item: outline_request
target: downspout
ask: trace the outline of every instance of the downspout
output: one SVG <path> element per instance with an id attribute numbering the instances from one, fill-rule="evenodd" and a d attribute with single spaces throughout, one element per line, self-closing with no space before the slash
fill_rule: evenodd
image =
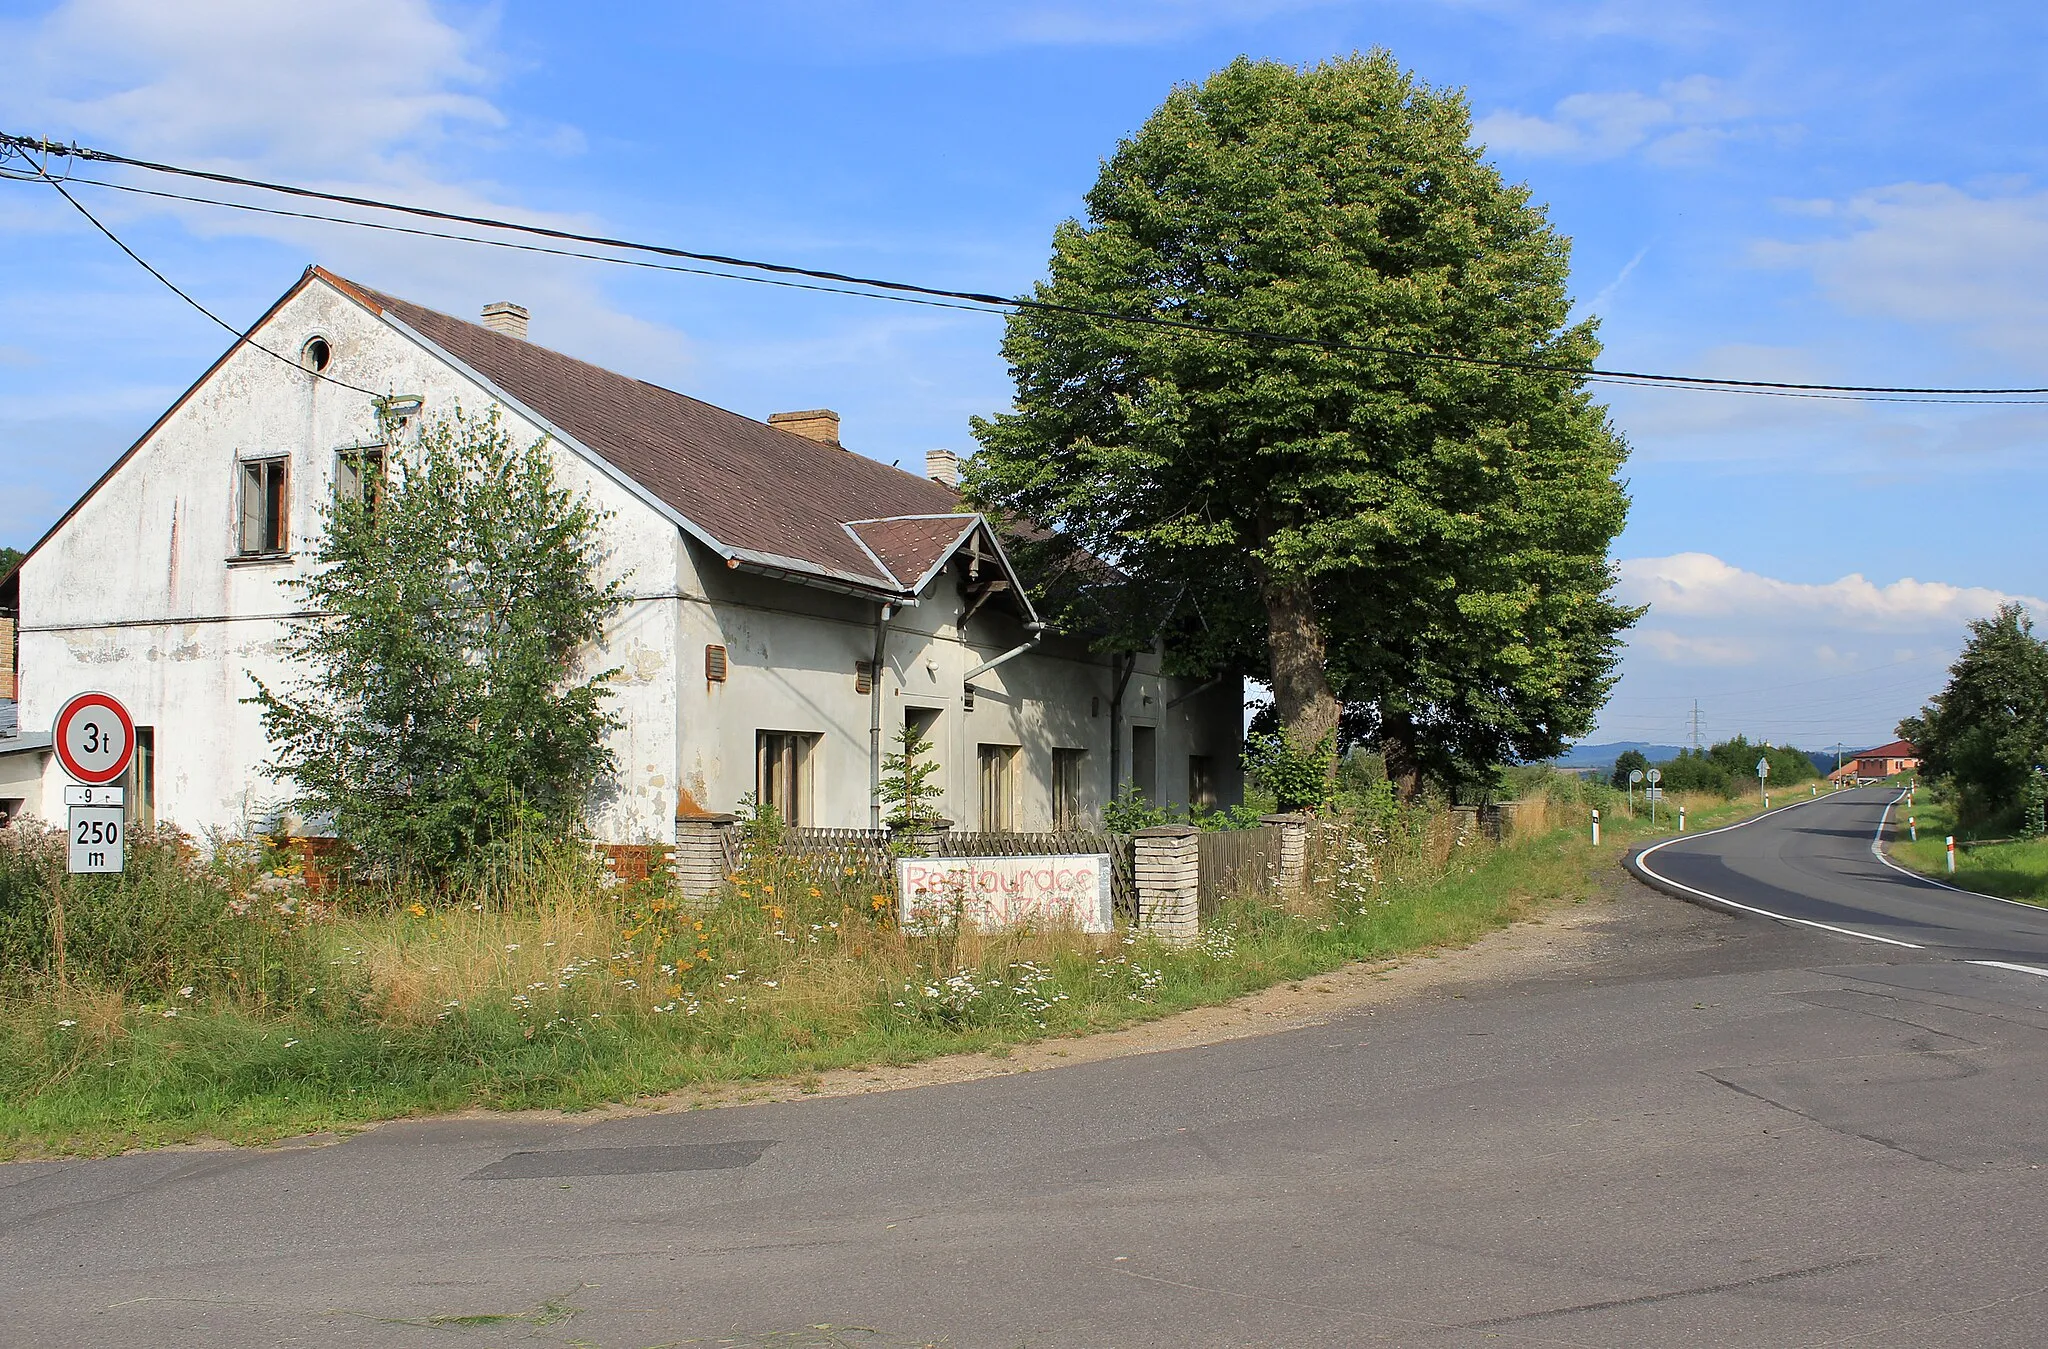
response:
<path id="1" fill-rule="evenodd" d="M 872 663 L 870 669 L 871 724 L 870 729 L 870 829 L 881 829 L 881 803 L 880 798 L 883 752 L 882 727 L 884 700 L 883 687 L 885 667 L 885 652 L 888 624 L 897 606 L 884 601 L 877 609 Z"/>
<path id="2" fill-rule="evenodd" d="M 1120 792 L 1122 763 L 1121 740 L 1123 699 L 1131 676 L 1135 669 L 1136 652 L 1112 654 L 1112 669 L 1115 675 L 1115 687 L 1111 703 L 1110 796 L 1112 802 Z"/>
<path id="3" fill-rule="evenodd" d="M 970 684 L 976 677 L 1009 661 L 1033 649 L 1042 640 L 1044 623 L 1035 622 L 1025 625 L 1031 635 L 1025 642 L 973 668 L 963 678 L 963 685 Z"/>

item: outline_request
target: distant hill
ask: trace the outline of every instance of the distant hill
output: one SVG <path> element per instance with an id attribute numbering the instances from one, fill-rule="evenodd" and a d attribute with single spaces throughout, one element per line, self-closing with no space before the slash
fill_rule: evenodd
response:
<path id="1" fill-rule="evenodd" d="M 1653 763 L 1666 761 L 1677 756 L 1684 747 L 1631 741 L 1574 746 L 1552 762 L 1566 768 L 1611 768 L 1621 754 L 1630 750 L 1638 751 Z"/>

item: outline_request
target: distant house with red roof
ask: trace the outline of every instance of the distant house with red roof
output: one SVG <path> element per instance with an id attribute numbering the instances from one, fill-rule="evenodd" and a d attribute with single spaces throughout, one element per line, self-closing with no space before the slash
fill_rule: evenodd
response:
<path id="1" fill-rule="evenodd" d="M 1858 753 L 1828 776 L 1833 781 L 1874 781 L 1917 770 L 1921 764 L 1916 748 L 1910 741 L 1898 740 Z"/>

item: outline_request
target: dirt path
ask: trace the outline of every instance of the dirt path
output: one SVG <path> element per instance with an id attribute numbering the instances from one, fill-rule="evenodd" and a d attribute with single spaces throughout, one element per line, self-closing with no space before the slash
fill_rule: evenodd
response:
<path id="1" fill-rule="evenodd" d="M 1351 965 L 1300 981 L 1277 985 L 1225 1004 L 1191 1009 L 1142 1024 L 1081 1037 L 1058 1038 L 1009 1048 L 1008 1052 L 955 1054 L 907 1065 L 832 1070 L 813 1077 L 709 1085 L 580 1113 L 530 1112 L 536 1116 L 588 1121 L 619 1116 L 905 1090 L 1200 1046 L 1320 1024 L 1341 1013 L 1453 984 L 1489 982 L 1528 977 L 1579 963 L 1594 942 L 1596 929 L 1616 917 L 1619 883 L 1581 901 L 1559 905 L 1461 948 Z"/>

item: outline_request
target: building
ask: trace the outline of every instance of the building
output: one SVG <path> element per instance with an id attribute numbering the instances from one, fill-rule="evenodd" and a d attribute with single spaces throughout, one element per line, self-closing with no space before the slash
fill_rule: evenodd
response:
<path id="1" fill-rule="evenodd" d="M 1859 752 L 1828 776 L 1833 781 L 1875 781 L 1918 770 L 1920 763 L 1916 748 L 1910 741 L 1898 740 L 1875 748 Z"/>
<path id="2" fill-rule="evenodd" d="M 70 694 L 96 687 L 123 698 L 135 716 L 143 758 L 133 799 L 186 830 L 249 830 L 272 816 L 289 789 L 264 774 L 268 748 L 250 694 L 253 675 L 274 686 L 292 677 L 275 648 L 297 611 L 285 580 L 304 572 L 324 501 L 382 471 L 381 406 L 404 436 L 437 412 L 498 408 L 515 437 L 550 440 L 561 481 L 607 511 L 610 555 L 629 597 L 593 658 L 615 668 L 616 774 L 594 807 L 592 828 L 609 842 L 668 841 L 678 815 L 732 810 L 751 793 L 802 825 L 864 828 L 876 820 L 877 760 L 905 721 L 925 729 L 944 767 L 941 812 L 962 828 L 1041 830 L 1094 819 L 1112 792 L 1112 771 L 1160 805 L 1232 803 L 1241 793 L 1242 688 L 1235 679 L 1200 685 L 1164 676 L 1156 651 L 1111 656 L 1043 626 L 995 528 L 960 501 L 955 457 L 935 451 L 919 476 L 842 449 L 834 412 L 775 413 L 765 424 L 530 343 L 525 310 L 498 303 L 468 323 L 311 268 L 53 527 L 0 586 L 0 615 L 18 619 L 20 736 L 0 744 L 0 797 L 45 816 L 63 794 L 46 742 L 55 711 Z"/>

